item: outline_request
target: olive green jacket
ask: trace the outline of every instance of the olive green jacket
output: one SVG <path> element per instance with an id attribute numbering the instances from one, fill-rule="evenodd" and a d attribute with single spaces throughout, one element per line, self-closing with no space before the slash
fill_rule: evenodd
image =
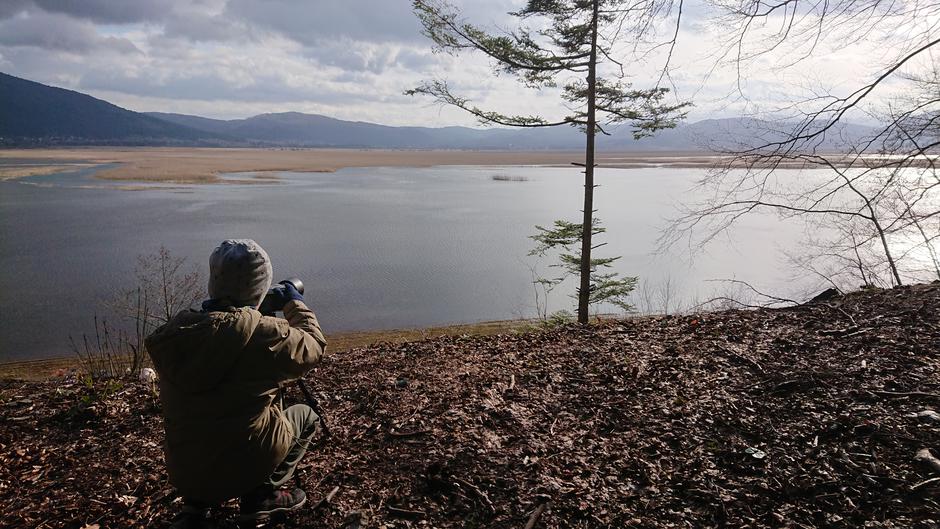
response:
<path id="1" fill-rule="evenodd" d="M 303 302 L 291 301 L 284 308 L 285 319 L 263 316 L 256 310 L 244 307 L 212 312 L 183 311 L 153 332 L 146 340 L 146 347 L 158 374 L 166 434 L 165 455 L 170 480 L 183 496 L 209 502 L 221 501 L 244 494 L 263 482 L 284 458 L 295 435 L 275 398 L 279 388 L 303 375 L 322 357 L 326 342 L 313 312 Z"/>

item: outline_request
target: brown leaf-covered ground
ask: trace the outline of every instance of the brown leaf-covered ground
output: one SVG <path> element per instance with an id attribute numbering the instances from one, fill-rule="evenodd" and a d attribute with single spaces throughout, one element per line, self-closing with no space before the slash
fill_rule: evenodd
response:
<path id="1" fill-rule="evenodd" d="M 778 310 L 738 311 L 605 322 L 583 329 L 576 326 L 487 337 L 446 337 L 405 344 L 375 345 L 332 357 L 307 377 L 326 410 L 333 437 L 308 455 L 301 478 L 312 500 L 301 512 L 278 524 L 283 527 L 525 527 L 529 521 L 536 527 L 935 527 L 940 525 L 940 478 L 913 456 L 925 447 L 940 457 L 940 424 L 921 412 L 940 407 L 940 284 L 855 294 L 821 304 Z M 91 388 L 72 380 L 6 383 L 0 388 L 0 527 L 161 527 L 180 506 L 162 468 L 160 400 L 142 383 L 100 383 Z M 236 513 L 235 503 L 224 506 L 216 517 L 223 524 Z M 337 486 L 333 501 L 314 510 L 316 502 Z"/>

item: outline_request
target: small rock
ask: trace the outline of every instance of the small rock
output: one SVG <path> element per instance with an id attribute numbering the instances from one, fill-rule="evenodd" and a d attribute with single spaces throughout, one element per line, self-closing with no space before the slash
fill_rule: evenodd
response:
<path id="1" fill-rule="evenodd" d="M 933 410 L 928 409 L 919 412 L 907 415 L 907 417 L 919 419 L 926 422 L 940 422 L 940 414 Z"/>
<path id="2" fill-rule="evenodd" d="M 749 447 L 744 451 L 752 457 L 756 459 L 764 459 L 767 454 L 762 450 L 753 447 Z"/>
<path id="3" fill-rule="evenodd" d="M 139 381 L 147 383 L 153 383 L 158 379 L 157 374 L 154 369 L 147 367 L 140 369 L 139 377 Z"/>

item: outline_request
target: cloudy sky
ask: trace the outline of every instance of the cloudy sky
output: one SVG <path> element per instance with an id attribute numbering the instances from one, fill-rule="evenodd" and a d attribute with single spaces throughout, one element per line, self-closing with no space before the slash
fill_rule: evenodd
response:
<path id="1" fill-rule="evenodd" d="M 401 94 L 425 79 L 442 78 L 481 106 L 515 114 L 540 111 L 549 117 L 563 113 L 555 93 L 534 93 L 508 77 L 495 77 L 485 58 L 469 54 L 454 57 L 433 52 L 406 0 L 0 0 L 0 71 L 40 82 L 81 91 L 133 110 L 179 112 L 219 118 L 241 118 L 265 112 L 298 111 L 397 125 L 475 125 L 475 120 L 455 109 L 439 108 L 426 101 Z M 863 43 L 852 46 L 821 47 L 823 54 L 794 68 L 780 69 L 783 58 L 768 56 L 752 63 L 740 84 L 737 70 L 719 64 L 715 54 L 725 29 L 709 21 L 712 14 L 706 7 L 687 4 L 672 64 L 672 81 L 679 97 L 694 99 L 693 119 L 728 116 L 785 103 L 796 94 L 821 89 L 850 90 L 856 88 L 859 75 L 874 70 L 880 57 L 876 46 Z M 455 2 L 470 20 L 484 26 L 511 27 L 512 18 L 506 14 L 524 3 L 517 0 L 466 0 Z M 640 59 L 628 50 L 621 50 L 638 87 L 654 84 L 665 57 L 663 48 Z M 667 38 L 674 19 L 666 19 L 660 37 Z"/>

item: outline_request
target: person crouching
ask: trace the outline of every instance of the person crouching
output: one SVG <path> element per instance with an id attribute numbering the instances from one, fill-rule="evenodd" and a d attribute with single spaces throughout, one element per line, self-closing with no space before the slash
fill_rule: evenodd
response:
<path id="1" fill-rule="evenodd" d="M 200 311 L 182 311 L 147 337 L 146 347 L 157 372 L 166 433 L 165 455 L 169 479 L 183 497 L 184 507 L 172 527 L 199 527 L 206 522 L 210 507 L 239 496 L 241 522 L 260 520 L 274 513 L 293 510 L 304 504 L 307 496 L 300 488 L 283 489 L 319 427 L 319 418 L 309 406 L 301 404 L 282 409 L 276 397 L 279 389 L 307 373 L 322 357 L 327 344 L 314 313 L 305 305 L 302 295 L 288 282 L 274 290 L 286 319 L 262 315 L 257 309 L 272 284 L 272 265 L 266 252 L 253 240 L 225 240 L 210 255 L 209 297 Z"/>

